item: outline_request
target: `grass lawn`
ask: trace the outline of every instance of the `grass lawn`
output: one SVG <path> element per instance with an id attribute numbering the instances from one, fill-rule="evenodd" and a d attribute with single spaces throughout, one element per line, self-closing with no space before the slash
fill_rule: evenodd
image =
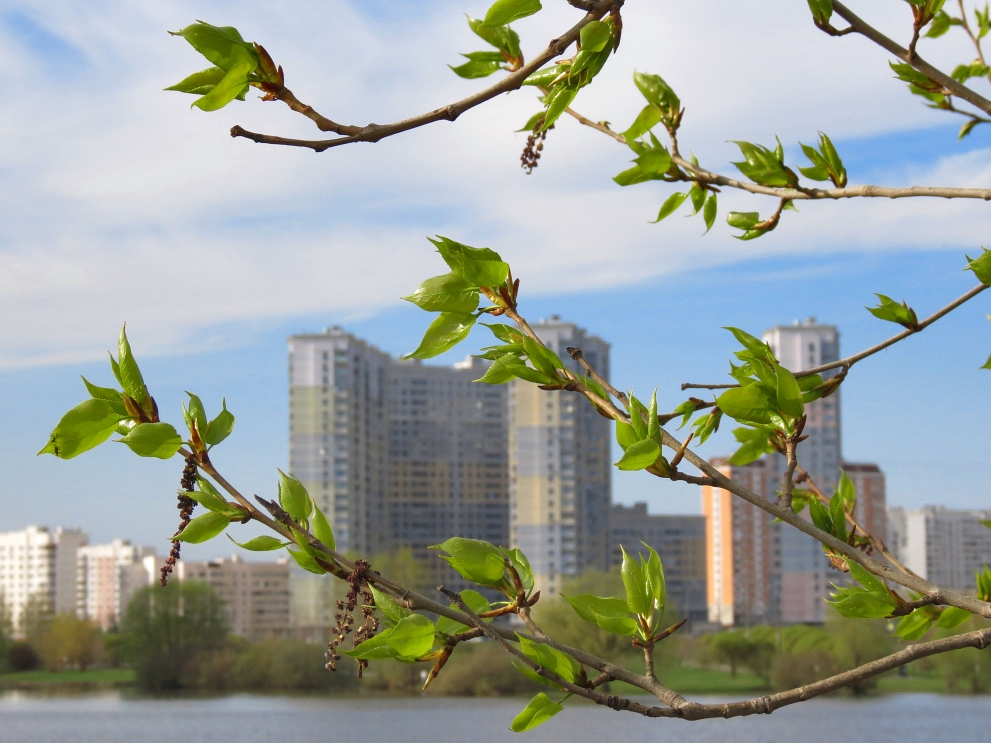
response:
<path id="1" fill-rule="evenodd" d="M 134 682 L 135 675 L 133 669 L 98 669 L 82 671 L 76 670 L 70 670 L 55 672 L 39 670 L 0 674 L 0 688 L 71 685 L 97 685 L 104 686 L 129 684 Z"/>

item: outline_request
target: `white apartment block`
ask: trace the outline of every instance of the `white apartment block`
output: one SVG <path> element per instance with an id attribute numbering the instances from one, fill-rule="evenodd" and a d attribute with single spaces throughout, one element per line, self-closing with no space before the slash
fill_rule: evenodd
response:
<path id="1" fill-rule="evenodd" d="M 76 555 L 77 583 L 77 611 L 79 616 L 91 619 L 100 625 L 103 631 L 119 625 L 131 596 L 138 590 L 155 582 L 164 559 L 156 557 L 155 548 L 134 546 L 127 540 L 115 539 L 111 543 L 80 547 Z"/>
<path id="2" fill-rule="evenodd" d="M 24 610 L 30 600 L 40 601 L 46 610 L 57 612 L 74 612 L 76 608 L 76 551 L 87 543 L 87 535 L 79 529 L 65 529 L 60 527 L 51 532 L 47 527 L 30 526 L 21 531 L 0 533 L 0 587 L 12 624 L 15 636 L 20 637 L 25 633 Z"/>
<path id="3" fill-rule="evenodd" d="M 991 563 L 991 531 L 980 522 L 991 519 L 991 510 L 955 510 L 940 506 L 928 506 L 918 510 L 889 509 L 889 538 L 888 545 L 905 565 L 925 579 L 942 587 L 951 588 L 972 593 L 975 587 L 975 573 Z"/>

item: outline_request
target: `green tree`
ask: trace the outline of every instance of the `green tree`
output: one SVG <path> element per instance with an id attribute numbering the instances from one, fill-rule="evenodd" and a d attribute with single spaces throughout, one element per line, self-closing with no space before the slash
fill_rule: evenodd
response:
<path id="1" fill-rule="evenodd" d="M 91 620 L 80 618 L 70 613 L 58 613 L 47 625 L 45 633 L 37 642 L 38 649 L 47 669 L 53 671 L 68 669 L 85 670 L 101 657 L 102 651 L 101 629 Z"/>
<path id="2" fill-rule="evenodd" d="M 227 637 L 227 623 L 222 601 L 209 584 L 173 581 L 165 587 L 154 586 L 141 589 L 130 599 L 121 627 L 121 647 L 123 655 L 136 670 L 138 682 L 144 689 L 162 690 L 197 686 L 200 656 L 224 647 Z"/>
<path id="3" fill-rule="evenodd" d="M 680 625 L 669 621 L 663 565 L 654 550 L 623 555 L 621 591 L 565 597 L 586 628 L 572 646 L 549 635 L 536 620 L 539 588 L 525 553 L 476 540 L 454 537 L 435 547 L 458 574 L 484 591 L 442 589 L 442 602 L 421 594 L 361 560 L 337 553 L 329 520 L 296 478 L 280 472 L 279 489 L 270 498 L 249 499 L 218 471 L 210 452 L 233 432 L 234 417 L 224 403 L 211 419 L 199 397 L 191 393 L 182 413 L 188 435 L 162 419 L 123 330 L 110 365 L 117 387 L 86 385 L 90 398 L 63 415 L 40 452 L 69 460 L 113 437 L 142 457 L 184 459 L 181 525 L 174 538 L 174 559 L 182 542 L 202 543 L 253 519 L 274 533 L 243 543 L 248 550 L 286 550 L 302 569 L 344 580 L 347 588 L 329 651 L 331 668 L 344 652 L 358 660 L 359 674 L 372 662 L 390 659 L 403 663 L 408 676 L 429 663 L 428 686 L 462 644 L 483 636 L 505 651 L 527 679 L 547 685 L 510 724 L 514 731 L 528 731 L 563 711 L 561 702 L 573 695 L 636 714 L 694 720 L 764 713 L 824 693 L 854 686 L 915 659 L 991 644 L 991 627 L 915 643 L 911 653 L 894 653 L 839 675 L 843 652 L 852 664 L 869 655 L 859 643 L 839 641 L 822 628 L 792 628 L 781 633 L 779 658 L 803 659 L 770 675 L 799 690 L 717 705 L 688 701 L 658 680 L 654 656 Z M 492 362 L 479 384 L 534 384 L 547 393 L 577 395 L 615 424 L 620 469 L 676 482 L 720 488 L 817 540 L 844 579 L 838 579 L 828 603 L 851 620 L 898 619 L 897 636 L 914 643 L 935 627 L 951 631 L 972 615 L 991 618 L 991 572 L 975 595 L 935 585 L 910 571 L 856 521 L 853 486 L 843 482 L 831 496 L 819 491 L 799 466 L 808 403 L 828 396 L 855 377 L 853 366 L 929 327 L 991 286 L 991 250 L 965 261 L 977 285 L 927 318 L 881 293 L 871 315 L 894 326 L 889 338 L 846 358 L 796 373 L 781 366 L 771 347 L 738 327 L 727 328 L 739 345 L 724 383 L 685 384 L 682 389 L 716 390 L 710 401 L 690 396 L 665 413 L 656 390 L 649 400 L 613 387 L 577 348 L 551 349 L 529 326 L 519 279 L 497 252 L 440 236 L 431 240 L 447 272 L 424 281 L 405 298 L 433 316 L 412 358 L 431 359 L 480 332 L 494 337 L 479 355 Z M 766 205 L 763 211 L 729 211 L 725 221 L 743 242 L 759 238 L 782 225 L 799 202 L 820 201 L 824 211 L 839 199 L 932 198 L 991 200 L 991 189 L 924 186 L 851 185 L 841 155 L 825 132 L 801 147 L 803 161 L 786 154 L 784 145 L 736 141 L 742 157 L 728 176 L 681 152 L 687 112 L 678 93 L 661 75 L 638 70 L 627 89 L 643 108 L 622 133 L 577 111 L 583 92 L 618 55 L 623 29 L 623 0 L 569 0 L 580 15 L 534 55 L 525 54 L 515 25 L 543 9 L 540 0 L 496 0 L 481 19 L 467 19 L 484 50 L 469 53 L 452 71 L 468 81 L 499 74 L 497 82 L 445 106 L 388 124 L 343 125 L 316 112 L 286 87 L 283 70 L 261 44 L 246 41 L 236 29 L 197 22 L 176 32 L 212 65 L 169 88 L 196 96 L 194 107 L 210 112 L 243 99 L 252 87 L 318 126 L 320 139 L 286 138 L 233 127 L 230 135 L 266 145 L 301 147 L 324 153 L 356 142 L 374 142 L 460 115 L 525 85 L 537 93 L 537 110 L 523 128 L 530 132 L 521 162 L 529 172 L 536 166 L 549 131 L 569 118 L 617 143 L 618 186 L 662 185 L 658 223 L 689 202 L 708 232 L 716 225 L 719 195 L 730 189 Z M 974 87 L 991 78 L 980 45 L 991 28 L 986 7 L 946 11 L 943 0 L 912 0 L 895 4 L 902 24 L 892 23 L 902 43 L 884 34 L 837 0 L 808 0 L 809 22 L 827 34 L 878 45 L 895 58 L 889 69 L 929 106 L 964 119 L 960 137 L 991 120 L 991 101 Z M 223 639 L 217 601 L 202 593 L 182 601 L 183 587 L 170 594 L 147 592 L 125 622 L 135 660 L 147 683 L 180 685 L 196 653 Z M 699 450 L 723 422 L 732 419 L 740 446 L 730 461 L 742 465 L 776 451 L 786 462 L 777 499 L 767 499 L 709 464 Z M 642 673 L 584 649 L 593 627 L 615 636 L 642 659 Z M 920 50 L 957 26 L 965 63 L 947 73 L 926 61 Z M 760 640 L 731 632 L 719 642 L 734 666 L 749 658 L 765 669 Z M 652 695 L 660 706 L 606 693 L 601 687 L 615 679 Z M 194 607 L 213 606 L 213 618 L 188 627 Z M 677 419 L 691 431 L 679 439 L 666 426 Z M 515 627 L 493 620 L 515 614 Z M 195 503 L 207 511 L 190 520 Z"/>

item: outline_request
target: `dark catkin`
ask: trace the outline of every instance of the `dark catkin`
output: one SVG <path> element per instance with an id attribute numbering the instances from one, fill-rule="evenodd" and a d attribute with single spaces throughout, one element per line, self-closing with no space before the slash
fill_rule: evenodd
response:
<path id="1" fill-rule="evenodd" d="M 181 533 L 191 520 L 192 513 L 196 503 L 192 498 L 179 494 L 177 498 L 177 507 L 180 513 L 180 523 L 175 535 Z M 173 540 L 170 554 L 161 570 L 160 582 L 163 587 L 167 585 L 168 577 L 173 571 L 175 565 L 179 559 L 181 542 L 177 540 Z M 191 455 L 186 460 L 180 484 L 181 488 L 187 492 L 195 491 L 197 467 Z"/>
<path id="2" fill-rule="evenodd" d="M 346 579 L 349 586 L 345 599 L 337 601 L 337 612 L 334 617 L 336 622 L 326 655 L 327 661 L 326 667 L 332 671 L 336 671 L 336 663 L 341 657 L 337 649 L 351 631 L 354 620 L 354 613 L 360 597 L 363 623 L 354 633 L 352 647 L 356 647 L 362 642 L 373 637 L 378 628 L 378 621 L 374 614 L 374 599 L 367 587 L 366 579 L 369 563 L 364 560 L 357 560 L 353 571 Z M 363 670 L 369 665 L 366 660 L 358 660 L 358 677 L 361 678 Z"/>
<path id="3" fill-rule="evenodd" d="M 548 131 L 553 128 L 553 125 L 547 129 L 538 132 L 543 125 L 544 118 L 534 125 L 533 131 L 528 137 L 527 142 L 521 157 L 521 167 L 525 170 L 527 174 L 531 174 L 534 168 L 537 167 Z"/>

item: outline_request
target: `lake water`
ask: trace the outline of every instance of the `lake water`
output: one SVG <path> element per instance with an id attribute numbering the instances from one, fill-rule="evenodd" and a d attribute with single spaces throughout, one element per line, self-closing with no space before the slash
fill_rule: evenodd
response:
<path id="1" fill-rule="evenodd" d="M 578 702 L 533 732 L 517 735 L 508 730 L 509 723 L 527 701 L 519 699 L 395 699 L 288 697 L 239 695 L 224 698 L 165 700 L 129 698 L 116 692 L 72 697 L 44 697 L 11 691 L 0 697 L 0 743 L 388 743 L 492 743 L 516 739 L 535 743 L 599 741 L 625 743 L 672 741 L 679 743 L 886 743 L 988 743 L 991 739 L 991 698 L 913 694 L 893 695 L 863 700 L 844 698 L 816 700 L 782 709 L 769 716 L 693 722 L 647 719 Z"/>

